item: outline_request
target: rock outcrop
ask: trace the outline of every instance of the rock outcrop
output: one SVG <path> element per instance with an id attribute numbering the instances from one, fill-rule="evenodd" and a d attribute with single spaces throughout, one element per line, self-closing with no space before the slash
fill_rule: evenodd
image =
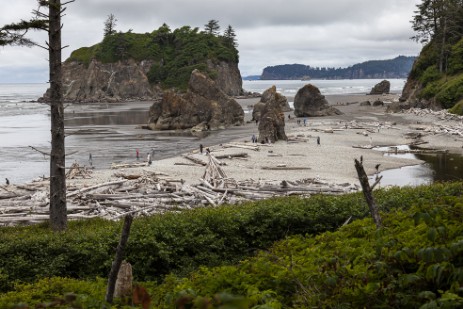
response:
<path id="1" fill-rule="evenodd" d="M 376 95 L 389 94 L 390 92 L 390 82 L 386 80 L 384 80 L 374 86 L 370 92 L 370 95 Z"/>
<path id="2" fill-rule="evenodd" d="M 273 105 L 277 105 L 281 107 L 281 112 L 286 112 L 291 110 L 287 98 L 276 91 L 276 86 L 274 85 L 268 89 L 262 94 L 259 102 L 255 104 L 253 109 L 252 116 L 252 120 L 260 120 L 263 108 L 269 103 Z"/>
<path id="3" fill-rule="evenodd" d="M 253 120 L 258 121 L 258 127 L 259 135 L 257 139 L 259 143 L 275 142 L 279 140 L 287 140 L 287 137 L 285 133 L 285 122 L 284 111 L 289 111 L 290 109 L 287 98 L 276 92 L 276 87 L 272 86 L 263 93 L 260 102 L 254 105 L 253 114 Z"/>
<path id="4" fill-rule="evenodd" d="M 226 94 L 230 96 L 240 96 L 244 94 L 242 86 L 242 79 L 241 74 L 237 65 L 221 61 L 223 62 L 215 64 L 210 60 L 207 62 L 209 70 L 210 69 L 217 72 L 217 76 L 215 80 L 218 87 Z"/>
<path id="5" fill-rule="evenodd" d="M 162 94 L 162 89 L 156 85 L 151 85 L 148 79 L 147 75 L 153 63 L 147 60 L 139 62 L 133 60 L 121 61 L 114 63 L 102 63 L 96 60 L 92 60 L 88 66 L 78 61 L 67 61 L 63 63 L 63 85 L 64 101 L 69 102 L 116 102 L 132 100 L 138 100 L 142 101 L 159 99 Z M 227 94 L 233 96 L 237 96 L 243 94 L 241 76 L 237 64 L 234 64 L 225 62 L 215 63 L 208 61 L 208 68 L 212 71 L 217 72 L 216 77 L 216 85 Z M 48 90 L 39 101 L 47 101 L 49 97 Z"/>
<path id="6" fill-rule="evenodd" d="M 149 119 L 148 128 L 155 130 L 167 130 L 190 129 L 194 127 L 197 129 L 214 130 L 236 125 L 242 125 L 244 122 L 244 112 L 241 106 L 233 99 L 224 93 L 216 83 L 198 70 L 194 70 L 191 75 L 187 92 L 183 94 L 176 93 L 171 90 L 164 92 L 162 100 L 155 102 L 151 107 L 149 113 Z"/>
<path id="7" fill-rule="evenodd" d="M 316 117 L 334 115 L 338 115 L 343 114 L 339 110 L 329 105 L 328 101 L 325 98 L 317 87 L 311 84 L 308 84 L 298 90 L 294 100 L 294 114 L 298 117 Z"/>
<path id="8" fill-rule="evenodd" d="M 161 92 L 159 88 L 151 86 L 146 75 L 150 68 L 152 63 L 149 61 L 136 62 L 132 60 L 121 62 L 104 64 L 93 59 L 88 66 L 76 61 L 72 61 L 63 63 L 63 93 L 65 102 L 117 102 L 127 100 L 152 100 L 158 98 Z M 48 89 L 40 101 L 47 101 L 48 97 Z"/>
<path id="9" fill-rule="evenodd" d="M 434 110 L 441 110 L 442 106 L 437 102 L 436 102 L 435 98 L 428 99 L 420 98 L 420 94 L 423 89 L 422 84 L 418 81 L 414 79 L 409 77 L 402 91 L 402 94 L 399 101 L 404 104 L 399 105 L 404 109 L 413 108 L 428 108 Z"/>

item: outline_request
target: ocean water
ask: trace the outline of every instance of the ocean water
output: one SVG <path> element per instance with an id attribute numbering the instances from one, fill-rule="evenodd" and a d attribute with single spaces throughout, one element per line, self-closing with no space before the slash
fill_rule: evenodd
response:
<path id="1" fill-rule="evenodd" d="M 322 95 L 334 95 L 357 94 L 368 94 L 375 85 L 382 81 L 382 79 L 354 79 L 352 80 L 311 80 L 307 81 L 295 80 L 267 80 L 243 81 L 243 87 L 246 91 L 263 93 L 267 89 L 274 85 L 276 86 L 278 92 L 288 97 L 294 97 L 299 89 L 309 83 L 319 88 Z M 387 79 L 391 84 L 391 93 L 401 93 L 406 81 L 405 79 Z"/>

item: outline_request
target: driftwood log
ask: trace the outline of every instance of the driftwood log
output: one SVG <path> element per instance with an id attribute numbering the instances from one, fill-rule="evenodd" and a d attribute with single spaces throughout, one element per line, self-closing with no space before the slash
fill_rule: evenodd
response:
<path id="1" fill-rule="evenodd" d="M 365 199 L 368 205 L 373 219 L 378 230 L 382 227 L 382 222 L 377 205 L 376 204 L 372 193 L 374 188 L 381 180 L 382 176 L 378 177 L 375 182 L 372 186 L 370 186 L 368 178 L 363 166 L 363 160 L 359 160 L 355 159 L 355 166 L 358 176 L 362 189 Z"/>
<path id="2" fill-rule="evenodd" d="M 116 220 L 128 214 L 135 216 L 146 216 L 173 211 L 181 211 L 210 205 L 215 206 L 225 204 L 238 204 L 245 201 L 266 199 L 278 196 L 321 194 L 340 194 L 358 191 L 359 186 L 354 184 L 332 184 L 314 179 L 305 179 L 298 181 L 285 181 L 278 183 L 250 179 L 239 182 L 227 177 L 218 160 L 212 155 L 208 155 L 209 163 L 204 167 L 205 172 L 197 184 L 187 184 L 181 179 L 174 179 L 164 174 L 159 173 L 141 174 L 132 174 L 116 173 L 118 180 L 93 185 L 88 187 L 72 185 L 68 186 L 67 197 L 68 220 L 75 220 L 99 217 L 112 220 Z M 49 219 L 49 185 L 47 180 L 20 185 L 0 185 L 0 226 L 40 223 Z"/>

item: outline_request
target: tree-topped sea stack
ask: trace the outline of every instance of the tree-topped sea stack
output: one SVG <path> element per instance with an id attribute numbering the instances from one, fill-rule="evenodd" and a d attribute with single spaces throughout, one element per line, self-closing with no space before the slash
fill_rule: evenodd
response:
<path id="1" fill-rule="evenodd" d="M 339 110 L 329 105 L 328 101 L 325 98 L 317 87 L 311 84 L 307 84 L 297 91 L 294 101 L 294 114 L 298 117 L 313 117 L 334 115 L 338 115 L 343 114 Z"/>
<path id="2" fill-rule="evenodd" d="M 166 24 L 150 33 L 139 34 L 129 31 L 125 33 L 113 31 L 107 33 L 102 42 L 90 47 L 83 47 L 72 52 L 70 57 L 63 63 L 63 88 L 66 101 L 75 102 L 106 102 L 132 100 L 151 100 L 159 98 L 163 90 L 174 88 L 181 91 L 186 91 L 191 73 L 194 69 L 198 69 L 211 78 L 215 80 L 219 88 L 227 94 L 233 96 L 243 94 L 241 76 L 238 66 L 238 52 L 236 48 L 235 35 L 233 29 L 229 26 L 222 35 L 218 33 L 218 24 L 211 33 L 207 26 L 205 31 L 186 26 L 172 31 Z M 42 101 L 49 100 L 46 93 Z"/>
<path id="3" fill-rule="evenodd" d="M 149 120 L 148 127 L 154 130 L 167 130 L 190 129 L 194 127 L 206 130 L 211 130 L 222 129 L 230 126 L 241 125 L 244 123 L 244 112 L 242 108 L 238 103 L 223 92 L 214 81 L 198 70 L 194 70 L 191 75 L 187 92 L 183 94 L 180 94 L 171 90 L 164 92 L 162 100 L 154 103 L 151 107 L 149 113 Z"/>

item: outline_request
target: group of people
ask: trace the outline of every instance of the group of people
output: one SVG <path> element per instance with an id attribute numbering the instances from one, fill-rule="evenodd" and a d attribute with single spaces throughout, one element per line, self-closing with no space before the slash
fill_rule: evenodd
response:
<path id="1" fill-rule="evenodd" d="M 301 125 L 302 122 L 304 126 L 307 126 L 307 118 L 304 118 L 301 123 L 301 119 L 297 119 L 297 124 L 300 125 Z"/>
<path id="2" fill-rule="evenodd" d="M 152 163 L 152 161 L 154 157 L 154 149 L 151 149 L 151 152 L 147 153 L 147 159 L 146 161 L 148 166 L 150 166 Z M 136 156 L 137 162 L 140 158 L 140 154 L 139 149 L 136 149 Z"/>

